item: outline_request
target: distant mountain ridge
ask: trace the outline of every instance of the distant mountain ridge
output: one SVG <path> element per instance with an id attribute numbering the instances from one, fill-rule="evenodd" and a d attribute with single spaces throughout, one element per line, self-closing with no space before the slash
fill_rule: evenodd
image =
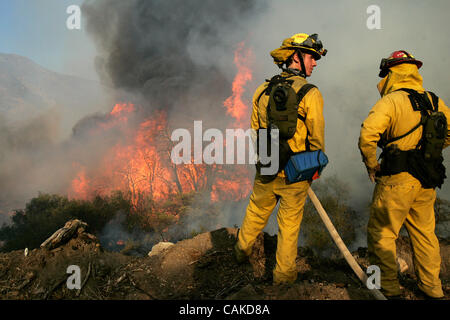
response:
<path id="1" fill-rule="evenodd" d="M 111 105 L 107 93 L 107 89 L 97 82 L 57 73 L 46 69 L 26 57 L 13 54 L 0 54 L 0 118 L 9 123 L 22 123 L 45 112 L 58 113 L 61 120 L 60 126 L 63 133 L 68 133 L 76 122 L 85 115 L 104 110 Z"/>
<path id="2" fill-rule="evenodd" d="M 57 183 L 65 179 L 49 178 L 53 175 L 57 176 L 56 168 L 66 168 L 67 163 L 60 163 L 62 149 L 58 149 L 62 142 L 69 141 L 72 134 L 72 128 L 82 119 L 91 114 L 109 112 L 113 107 L 113 95 L 100 83 L 54 72 L 40 66 L 28 58 L 17 55 L 0 53 L 0 224 L 9 221 L 8 212 L 16 208 L 22 207 L 25 200 L 43 189 L 59 188 Z"/>

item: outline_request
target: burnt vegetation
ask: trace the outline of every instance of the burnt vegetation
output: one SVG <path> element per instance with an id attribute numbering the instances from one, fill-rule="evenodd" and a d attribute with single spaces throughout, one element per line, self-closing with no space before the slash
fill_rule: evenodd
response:
<path id="1" fill-rule="evenodd" d="M 62 227 L 67 220 L 78 219 L 89 224 L 89 231 L 100 239 L 104 236 L 104 231 L 115 222 L 126 235 L 122 237 L 123 243 L 119 246 L 102 243 L 108 250 L 121 251 L 125 254 L 146 255 L 153 245 L 161 241 L 175 242 L 193 237 L 198 234 L 224 227 L 233 227 L 227 224 L 231 212 L 243 217 L 248 199 L 236 201 L 230 200 L 213 202 L 204 194 L 197 192 L 174 194 L 165 200 L 155 201 L 151 196 L 141 195 L 137 196 L 125 192 L 117 191 L 108 196 L 97 195 L 90 200 L 69 199 L 65 196 L 45 194 L 40 194 L 28 202 L 24 209 L 15 210 L 9 225 L 4 224 L 0 229 L 0 252 L 7 252 L 26 248 L 35 249 L 56 230 Z M 348 204 L 350 197 L 350 187 L 334 175 L 314 183 L 313 187 L 321 202 L 344 242 L 350 247 L 355 240 L 357 229 L 366 226 L 360 222 L 368 213 L 357 212 Z M 301 228 L 299 245 L 310 248 L 314 253 L 324 256 L 340 256 L 338 251 L 309 198 L 306 203 Z M 438 198 L 435 205 L 437 227 L 443 234 L 447 230 L 450 213 L 450 201 Z"/>
<path id="2" fill-rule="evenodd" d="M 275 264 L 277 237 L 266 233 L 260 234 L 247 264 L 239 265 L 235 262 L 232 249 L 239 229 L 220 226 L 219 221 L 223 221 L 223 208 L 229 208 L 228 212 L 245 210 L 246 200 L 235 202 L 213 202 L 204 200 L 209 198 L 197 193 L 175 195 L 164 201 L 156 202 L 150 197 L 141 196 L 136 199 L 128 193 L 116 192 L 108 196 L 97 196 L 89 200 L 72 200 L 60 195 L 41 194 L 29 201 L 24 209 L 15 211 L 11 224 L 0 229 L 0 239 L 3 243 L 0 259 L 0 295 L 8 299 L 241 299 L 372 299 L 339 253 L 311 203 L 306 202 L 296 263 L 299 274 L 298 279 L 292 286 L 280 287 L 272 285 L 272 270 Z M 313 187 L 343 240 L 349 246 L 355 240 L 358 213 L 349 205 L 350 188 L 335 176 L 314 183 Z M 406 263 L 408 267 L 400 276 L 401 283 L 405 287 L 407 299 L 420 299 L 416 294 L 416 281 L 408 239 L 402 236 L 397 242 L 398 254 Z M 72 219 L 82 220 L 85 227 L 74 233 L 73 237 L 51 248 L 40 247 L 42 243 L 57 234 Z M 123 245 L 110 247 L 100 239 L 111 224 L 120 224 L 121 228 L 129 232 L 130 238 L 123 238 Z M 71 264 L 75 264 L 81 267 L 83 278 L 82 289 L 73 291 L 66 288 L 63 283 L 67 278 L 66 267 Z M 444 241 L 441 245 L 443 261 L 442 277 L 445 293 L 448 298 L 448 242 Z M 439 217 L 438 224 L 448 221 L 448 200 L 437 199 L 436 213 Z M 162 241 L 177 242 L 155 255 L 147 256 L 153 245 Z M 369 265 L 365 248 L 359 248 L 353 255 L 364 269 Z M 134 231 L 142 235 L 136 238 Z"/>
<path id="3" fill-rule="evenodd" d="M 176 241 L 187 238 L 204 231 L 210 227 L 214 227 L 219 210 L 223 203 L 208 203 L 198 202 L 192 203 L 197 193 L 175 194 L 166 200 L 156 202 L 149 196 L 140 196 L 136 199 L 129 193 L 118 191 L 108 196 L 97 195 L 91 200 L 85 200 L 69 199 L 65 196 L 53 194 L 40 194 L 29 201 L 24 209 L 15 210 L 9 225 L 4 224 L 0 229 L 1 252 L 7 252 L 26 248 L 35 249 L 56 230 L 62 227 L 67 220 L 78 219 L 84 221 L 89 225 L 89 231 L 102 239 L 102 233 L 109 224 L 114 223 L 120 224 L 120 229 L 130 237 L 123 239 L 125 248 L 121 247 L 109 246 L 115 251 L 122 248 L 125 254 L 131 247 L 138 248 L 143 245 L 147 251 L 152 245 L 162 241 Z M 189 230 L 186 226 L 196 219 L 205 221 L 199 225 L 198 230 Z M 151 235 L 150 237 L 141 237 L 146 234 Z M 146 254 L 145 250 L 140 254 Z"/>

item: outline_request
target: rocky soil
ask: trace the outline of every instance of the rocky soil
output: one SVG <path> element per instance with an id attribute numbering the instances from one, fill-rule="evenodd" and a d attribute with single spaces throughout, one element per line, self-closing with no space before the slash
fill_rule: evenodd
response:
<path id="1" fill-rule="evenodd" d="M 275 261 L 276 237 L 261 233 L 257 240 L 249 263 L 239 265 L 235 262 L 232 250 L 238 229 L 226 228 L 200 234 L 193 238 L 181 241 L 174 245 L 162 246 L 162 250 L 145 257 L 135 257 L 116 252 L 110 252 L 103 249 L 95 237 L 82 228 L 63 243 L 47 248 L 33 249 L 26 254 L 23 250 L 0 254 L 0 299 L 11 300 L 49 299 L 116 300 L 173 300 L 177 299 L 216 300 L 362 300 L 374 299 L 369 291 L 361 283 L 343 258 L 328 259 L 317 257 L 310 249 L 300 247 L 297 259 L 298 280 L 292 285 L 273 285 L 271 276 Z M 425 299 L 417 292 L 416 281 L 408 239 L 401 237 L 398 241 L 398 253 L 401 269 L 400 280 L 405 292 L 405 298 L 412 300 Z M 446 299 L 450 299 L 450 246 L 448 242 L 441 242 L 442 267 L 441 273 Z M 72 275 L 66 272 L 69 265 L 78 265 L 81 270 L 81 289 L 67 289 L 67 279 Z M 353 255 L 364 270 L 368 265 L 365 248 L 359 248 Z"/>

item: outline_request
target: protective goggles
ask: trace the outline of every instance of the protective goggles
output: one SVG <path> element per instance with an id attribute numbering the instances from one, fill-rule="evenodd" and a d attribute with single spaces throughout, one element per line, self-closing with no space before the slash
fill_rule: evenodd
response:
<path id="1" fill-rule="evenodd" d="M 292 45 L 296 46 L 300 46 L 310 48 L 316 51 L 321 55 L 324 56 L 326 55 L 327 51 L 326 49 L 323 49 L 323 45 L 322 43 L 318 38 L 318 34 L 311 34 L 306 40 L 301 43 L 298 43 L 292 42 Z"/>

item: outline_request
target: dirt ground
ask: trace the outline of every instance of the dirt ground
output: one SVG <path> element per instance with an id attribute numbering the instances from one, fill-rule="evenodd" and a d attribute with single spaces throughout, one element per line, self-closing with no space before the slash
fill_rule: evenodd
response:
<path id="1" fill-rule="evenodd" d="M 236 238 L 237 228 L 224 228 L 210 232 L 203 233 L 193 238 L 181 241 L 157 255 L 142 257 L 135 257 L 104 250 L 96 238 L 85 233 L 81 233 L 66 243 L 52 250 L 33 249 L 26 257 L 23 250 L 0 254 L 0 299 L 11 300 L 30 300 L 59 299 L 70 300 L 74 299 L 87 300 L 175 300 L 179 299 L 214 300 L 362 300 L 374 299 L 367 288 L 363 286 L 344 259 L 326 259 L 317 257 L 310 249 L 300 247 L 297 259 L 298 280 L 292 285 L 272 285 L 272 271 L 275 261 L 276 237 L 261 232 L 248 263 L 239 265 L 235 262 L 232 249 Z M 398 255 L 408 264 L 408 269 L 400 274 L 400 281 L 404 289 L 406 299 L 413 300 L 425 299 L 417 291 L 410 248 L 407 238 L 399 238 L 398 243 Z M 448 242 L 441 242 L 442 267 L 441 274 L 446 299 L 450 299 L 450 246 Z M 66 283 L 69 275 L 66 270 L 71 264 L 81 267 L 81 289 L 68 290 Z M 368 264 L 365 248 L 360 248 L 353 254 L 364 271 Z"/>

